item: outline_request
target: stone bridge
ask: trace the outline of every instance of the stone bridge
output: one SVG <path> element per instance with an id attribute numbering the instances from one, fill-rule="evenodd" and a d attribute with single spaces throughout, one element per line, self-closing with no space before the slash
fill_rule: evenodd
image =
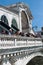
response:
<path id="1" fill-rule="evenodd" d="M 43 38 L 33 38 L 27 37 L 15 36 L 3 35 L 1 36 L 0 34 L 0 64 L 3 65 L 28 65 L 29 62 L 35 57 L 43 57 L 43 40 L 42 42 Z"/>

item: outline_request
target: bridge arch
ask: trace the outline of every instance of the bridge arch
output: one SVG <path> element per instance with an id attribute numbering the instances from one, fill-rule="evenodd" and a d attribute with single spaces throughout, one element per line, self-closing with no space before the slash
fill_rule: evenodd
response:
<path id="1" fill-rule="evenodd" d="M 25 62 L 25 65 L 29 65 L 27 64 L 32 60 L 37 57 L 43 57 L 43 54 L 39 52 L 31 54 L 27 57 L 27 58 Z"/>
<path id="2" fill-rule="evenodd" d="M 16 64 L 14 65 L 30 65 L 28 64 L 33 58 L 38 57 L 43 57 L 43 54 L 40 52 L 35 52 L 37 53 L 33 53 L 29 55 L 24 57 L 25 58 L 20 59 L 14 63 Z M 34 63 L 34 65 L 35 65 L 35 64 Z"/>

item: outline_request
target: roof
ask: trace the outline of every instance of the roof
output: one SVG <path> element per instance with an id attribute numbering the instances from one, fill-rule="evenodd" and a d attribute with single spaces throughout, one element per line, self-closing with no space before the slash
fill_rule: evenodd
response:
<path id="1" fill-rule="evenodd" d="M 27 13 L 30 19 L 34 18 L 33 17 L 29 7 L 25 4 L 20 2 L 12 5 L 6 6 L 4 6 L 0 5 L 0 7 L 4 8 L 5 9 L 14 13 L 17 14 L 19 13 L 19 8 L 21 8 L 25 9 L 25 10 Z"/>
<path id="2" fill-rule="evenodd" d="M 22 2 L 23 3 L 20 2 L 12 5 L 10 5 L 6 7 L 14 11 L 18 11 L 19 13 L 19 8 L 21 8 L 25 9 L 25 10 L 30 18 L 31 20 L 33 17 L 29 7 L 27 6 L 29 5 L 27 5 Z"/>
<path id="3" fill-rule="evenodd" d="M 9 8 L 8 8 L 5 6 L 0 5 L 0 8 L 2 8 L 9 11 L 14 13 L 17 14 L 18 14 L 18 11 L 17 10 L 13 10 Z"/>

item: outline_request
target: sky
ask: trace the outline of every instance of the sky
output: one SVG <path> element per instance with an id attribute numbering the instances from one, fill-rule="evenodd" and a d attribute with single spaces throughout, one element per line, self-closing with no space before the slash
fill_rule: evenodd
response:
<path id="1" fill-rule="evenodd" d="M 33 16 L 32 25 L 33 27 L 37 26 L 36 30 L 41 30 L 41 28 L 43 25 L 43 0 L 0 0 L 0 5 L 4 5 L 5 6 L 17 3 L 18 2 L 22 2 L 26 3 L 29 7 L 31 11 Z M 35 29 L 35 28 L 34 27 L 34 29 Z"/>

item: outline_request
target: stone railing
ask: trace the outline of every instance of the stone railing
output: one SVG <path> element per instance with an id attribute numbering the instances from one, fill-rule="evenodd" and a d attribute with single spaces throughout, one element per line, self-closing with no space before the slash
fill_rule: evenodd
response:
<path id="1" fill-rule="evenodd" d="M 12 35 L 13 36 L 7 35 L 0 35 L 0 49 L 3 48 L 7 48 L 20 47 L 24 47 L 29 46 L 27 47 L 34 46 L 43 46 L 43 43 L 41 38 L 39 38 L 27 37 L 16 36 Z"/>

